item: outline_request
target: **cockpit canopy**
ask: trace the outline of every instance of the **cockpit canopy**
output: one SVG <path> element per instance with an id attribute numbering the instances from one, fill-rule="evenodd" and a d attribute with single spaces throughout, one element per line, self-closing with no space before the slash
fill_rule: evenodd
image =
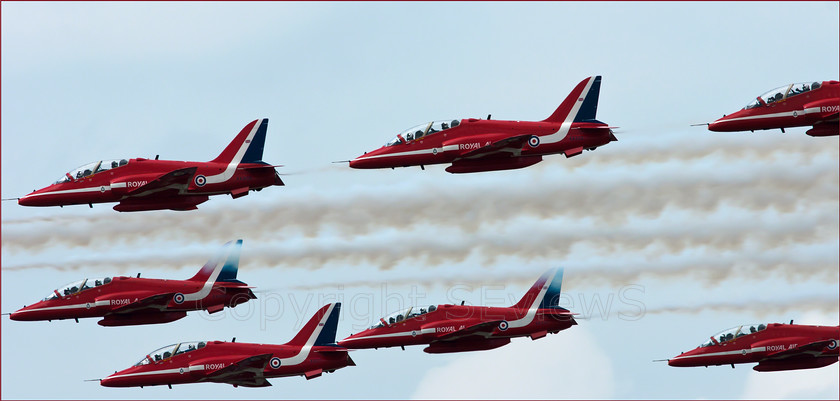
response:
<path id="1" fill-rule="evenodd" d="M 727 330 L 725 330 L 712 336 L 718 343 L 723 343 L 737 338 L 746 335 L 767 329 L 767 324 L 762 323 L 760 324 L 748 324 L 737 326 Z M 705 347 L 715 345 L 711 338 L 709 340 L 700 345 L 700 347 Z"/>
<path id="2" fill-rule="evenodd" d="M 765 104 L 769 104 L 800 94 L 819 88 L 821 86 L 821 82 L 814 82 L 812 83 L 796 83 L 783 86 L 767 92 L 759 97 Z M 751 109 L 762 105 L 761 101 L 757 99 L 743 108 L 745 109 Z"/>
<path id="3" fill-rule="evenodd" d="M 112 277 L 105 277 L 103 278 L 88 278 L 73 282 L 64 286 L 45 297 L 43 301 L 60 298 L 59 297 L 69 296 L 85 290 L 107 284 L 112 281 Z"/>
<path id="4" fill-rule="evenodd" d="M 191 342 L 185 342 L 169 345 L 156 350 L 148 354 L 141 360 L 133 366 L 140 366 L 155 362 L 159 362 L 180 354 L 193 351 L 205 347 L 207 343 L 206 341 L 195 341 Z"/>
<path id="5" fill-rule="evenodd" d="M 437 305 L 430 305 L 427 307 L 423 306 L 423 307 L 416 306 L 410 307 L 406 309 L 402 309 L 387 316 L 381 319 L 390 325 L 434 311 L 437 309 Z M 369 327 L 372 329 L 382 327 L 384 326 L 380 320 L 376 325 Z"/>
<path id="6" fill-rule="evenodd" d="M 112 160 L 102 160 L 86 164 L 68 172 L 53 184 L 57 184 L 71 181 L 76 179 L 80 179 L 106 170 L 126 165 L 129 161 L 126 159 L 116 159 Z"/>
<path id="7" fill-rule="evenodd" d="M 460 124 L 460 120 L 454 119 L 456 120 L 446 120 L 434 121 L 418 125 L 403 131 L 393 139 L 384 146 L 392 146 L 413 141 L 440 131 L 456 127 Z"/>

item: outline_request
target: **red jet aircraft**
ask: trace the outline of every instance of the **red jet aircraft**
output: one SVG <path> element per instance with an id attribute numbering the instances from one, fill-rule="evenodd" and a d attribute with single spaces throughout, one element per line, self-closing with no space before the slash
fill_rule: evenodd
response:
<path id="1" fill-rule="evenodd" d="M 337 344 L 351 349 L 374 348 L 428 344 L 424 351 L 428 353 L 445 353 L 494 349 L 509 344 L 512 337 L 530 336 L 534 340 L 544 337 L 549 333 L 556 333 L 577 324 L 569 311 L 558 306 L 562 279 L 562 269 L 551 269 L 542 275 L 519 302 L 511 307 L 486 307 L 455 305 L 431 305 L 427 308 L 413 307 L 400 311 L 380 320 L 379 324 L 342 340 Z"/>
<path id="2" fill-rule="evenodd" d="M 216 341 L 184 342 L 161 348 L 148 354 L 134 366 L 115 373 L 101 380 L 100 385 L 110 387 L 130 387 L 180 384 L 204 382 L 226 383 L 235 386 L 258 387 L 271 386 L 266 378 L 303 375 L 308 379 L 318 377 L 324 372 L 330 372 L 348 366 L 355 366 L 346 349 L 335 344 L 335 338 L 340 308 L 340 303 L 325 305 L 313 316 L 293 340 L 283 345 L 255 344 Z"/>
<path id="3" fill-rule="evenodd" d="M 99 161 L 85 165 L 65 174 L 52 185 L 33 192 L 18 199 L 19 204 L 25 206 L 57 206 L 100 203 L 119 202 L 113 209 L 122 212 L 170 209 L 175 210 L 194 210 L 200 204 L 208 200 L 210 195 L 229 194 L 234 198 L 245 196 L 252 190 L 258 191 L 271 185 L 284 185 L 273 166 L 262 161 L 268 119 L 259 119 L 247 124 L 218 157 L 209 162 L 193 162 L 158 160 L 151 160 L 143 158 Z"/>
<path id="4" fill-rule="evenodd" d="M 838 136 L 838 113 L 840 109 L 840 81 L 824 81 L 820 82 L 790 84 L 770 91 L 759 97 L 741 110 L 725 116 L 707 125 L 709 130 L 723 132 L 781 129 L 783 133 L 785 128 L 805 126 L 813 126 L 805 134 L 812 136 Z"/>
<path id="5" fill-rule="evenodd" d="M 195 276 L 186 280 L 147 279 L 121 276 L 79 280 L 54 291 L 43 300 L 10 314 L 10 319 L 21 321 L 35 321 L 69 319 L 104 317 L 97 324 L 104 326 L 117 326 L 167 323 L 186 317 L 187 311 L 204 310 L 213 313 L 223 310 L 225 306 L 233 307 L 256 297 L 248 285 L 236 279 L 242 240 L 227 243 L 218 257 L 207 262 Z"/>
<path id="6" fill-rule="evenodd" d="M 580 82 L 550 117 L 540 122 L 508 121 L 471 119 L 434 121 L 405 130 L 381 148 L 364 154 L 349 162 L 350 167 L 363 169 L 403 167 L 447 163 L 453 164 L 445 169 L 451 173 L 465 173 L 523 168 L 539 163 L 544 155 L 563 153 L 568 158 L 617 140 L 608 126 L 596 119 L 601 76 L 587 78 Z"/>
<path id="7" fill-rule="evenodd" d="M 667 360 L 670 366 L 689 367 L 730 364 L 733 368 L 736 363 L 759 363 L 752 368 L 757 371 L 774 371 L 818 368 L 838 362 L 838 338 L 840 338 L 840 326 L 819 326 L 795 325 L 780 323 L 742 325 L 722 332 L 710 337 L 708 341 L 693 350 Z"/>

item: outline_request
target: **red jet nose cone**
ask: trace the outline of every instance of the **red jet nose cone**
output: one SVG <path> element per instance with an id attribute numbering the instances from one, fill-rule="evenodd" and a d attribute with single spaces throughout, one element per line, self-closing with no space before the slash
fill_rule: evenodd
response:
<path id="1" fill-rule="evenodd" d="M 358 169 L 361 168 L 365 168 L 365 167 L 367 160 L 363 159 L 363 155 L 349 161 L 349 167 Z"/>
<path id="2" fill-rule="evenodd" d="M 29 196 L 27 195 L 20 198 L 18 198 L 18 204 L 22 206 L 32 206 L 32 198 Z"/>
<path id="3" fill-rule="evenodd" d="M 31 309 L 25 307 L 11 313 L 9 317 L 11 320 L 20 321 L 31 321 L 38 320 L 36 316 L 35 316 L 38 312 L 31 313 Z"/>
<path id="4" fill-rule="evenodd" d="M 121 377 L 114 377 L 121 372 L 115 372 L 115 373 L 104 378 L 100 379 L 100 385 L 106 387 L 129 387 L 130 385 L 125 382 L 125 378 Z"/>
<path id="5" fill-rule="evenodd" d="M 667 360 L 668 365 L 674 367 L 682 367 L 697 366 L 695 358 L 682 358 L 680 357 L 686 355 L 681 353 L 681 355 Z"/>
<path id="6" fill-rule="evenodd" d="M 356 169 L 363 169 L 370 168 L 371 162 L 371 160 L 370 160 L 361 156 L 355 159 L 354 159 L 349 162 L 349 167 Z"/>

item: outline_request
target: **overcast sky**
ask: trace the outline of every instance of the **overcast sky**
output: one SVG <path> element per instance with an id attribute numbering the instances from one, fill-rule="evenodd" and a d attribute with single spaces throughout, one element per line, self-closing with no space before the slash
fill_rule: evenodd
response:
<path id="1" fill-rule="evenodd" d="M 759 373 L 747 366 L 675 369 L 655 362 L 694 348 L 714 333 L 744 323 L 773 322 L 838 325 L 839 138 L 811 138 L 805 128 L 751 133 L 712 133 L 689 124 L 707 122 L 741 108 L 761 93 L 784 84 L 839 79 L 838 2 L 659 3 L 266 3 L 56 3 L 2 2 L 2 198 L 16 197 L 47 185 L 78 166 L 100 159 L 139 157 L 203 161 L 213 159 L 245 124 L 262 116 L 270 119 L 263 160 L 281 166 L 286 184 L 235 200 L 219 195 L 192 212 L 116 213 L 110 204 L 56 208 L 27 208 L 2 202 L 2 313 L 41 299 L 56 287 L 86 277 L 141 274 L 156 278 L 187 279 L 228 240 L 244 238 L 239 279 L 257 287 L 259 299 L 213 316 L 200 311 L 167 325 L 103 328 L 93 319 L 51 322 L 2 322 L 2 398 L 150 399 L 331 398 L 638 398 L 643 399 L 838 398 L 838 365 L 807 371 Z M 344 338 L 403 306 L 445 303 L 504 306 L 514 303 L 546 268 L 565 266 L 563 289 L 581 324 L 539 340 L 515 339 L 506 347 L 486 352 L 428 355 L 419 348 L 353 351 L 355 365 L 310 381 L 299 377 L 271 379 L 273 388 L 248 389 L 210 383 L 158 388 L 112 389 L 87 381 L 129 367 L 149 351 L 180 341 L 236 339 L 240 342 L 286 343 L 325 302 L 344 302 L 337 336 Z M 444 165 L 368 172 L 333 163 L 379 147 L 403 129 L 428 121 L 467 117 L 541 121 L 553 111 L 577 83 L 591 75 L 603 75 L 597 118 L 619 128 L 618 141 L 570 159 L 557 154 L 528 169 L 461 175 L 447 174 Z"/>

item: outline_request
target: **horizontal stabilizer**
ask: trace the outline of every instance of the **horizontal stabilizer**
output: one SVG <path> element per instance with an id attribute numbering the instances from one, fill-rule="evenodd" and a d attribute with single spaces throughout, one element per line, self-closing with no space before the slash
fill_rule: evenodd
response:
<path id="1" fill-rule="evenodd" d="M 346 353 L 350 351 L 346 348 L 339 346 L 333 346 L 331 347 L 321 348 L 314 350 L 312 352 L 328 354 Z"/>

